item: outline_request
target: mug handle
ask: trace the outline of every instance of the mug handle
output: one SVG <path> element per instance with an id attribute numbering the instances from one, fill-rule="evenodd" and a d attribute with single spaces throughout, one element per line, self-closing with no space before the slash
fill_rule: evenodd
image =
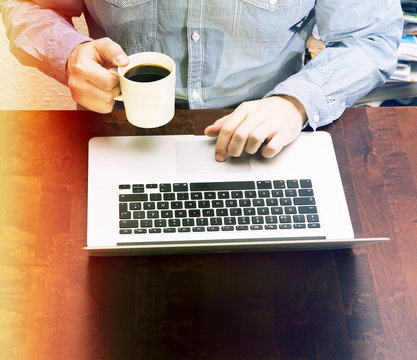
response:
<path id="1" fill-rule="evenodd" d="M 114 74 L 115 75 L 119 78 L 119 75 L 117 70 L 115 70 L 117 69 L 113 67 L 109 69 L 108 69 L 110 73 Z M 114 100 L 119 101 L 123 101 L 123 97 L 121 92 L 120 94 L 115 97 L 114 96 Z"/>

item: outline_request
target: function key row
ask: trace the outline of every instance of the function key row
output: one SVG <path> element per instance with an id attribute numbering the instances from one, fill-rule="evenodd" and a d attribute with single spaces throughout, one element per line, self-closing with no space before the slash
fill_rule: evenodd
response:
<path id="1" fill-rule="evenodd" d="M 276 180 L 272 181 L 268 180 L 256 181 L 242 181 L 220 182 L 197 182 L 188 184 L 188 183 L 164 183 L 158 184 L 154 183 L 148 184 L 123 184 L 119 185 L 119 189 L 124 190 L 132 189 L 133 192 L 145 192 L 145 189 L 159 189 L 160 192 L 175 192 L 198 191 L 246 190 L 251 190 L 292 189 L 302 188 L 305 189 L 312 188 L 312 183 L 310 179 L 303 179 L 299 180 Z"/>

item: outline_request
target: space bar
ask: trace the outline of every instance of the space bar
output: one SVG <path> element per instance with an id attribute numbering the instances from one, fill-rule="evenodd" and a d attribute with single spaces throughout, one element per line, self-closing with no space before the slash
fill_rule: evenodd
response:
<path id="1" fill-rule="evenodd" d="M 255 181 L 233 181 L 231 182 L 206 182 L 190 183 L 190 191 L 201 191 L 230 190 L 246 190 L 255 189 Z"/>

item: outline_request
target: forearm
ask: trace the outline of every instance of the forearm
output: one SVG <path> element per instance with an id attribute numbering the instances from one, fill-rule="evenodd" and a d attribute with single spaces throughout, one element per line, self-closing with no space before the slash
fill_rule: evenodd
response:
<path id="1" fill-rule="evenodd" d="M 325 18 L 319 8 L 316 10 L 318 27 L 327 47 L 309 62 L 301 71 L 279 85 L 268 95 L 277 94 L 285 94 L 297 98 L 305 107 L 310 124 L 314 129 L 327 124 L 338 118 L 347 106 L 351 106 L 356 100 L 365 95 L 374 88 L 384 83 L 395 69 L 397 61 L 396 54 L 402 31 L 402 19 L 401 8 L 394 1 L 389 9 L 376 9 L 376 2 L 369 0 L 374 6 L 375 10 L 371 15 L 375 14 L 376 18 L 369 16 L 364 19 L 358 19 L 363 22 L 354 29 L 348 20 L 350 14 L 333 13 L 333 20 L 329 20 L 330 13 Z M 354 4 L 349 4 L 350 8 L 355 9 Z M 339 18 L 339 23 L 335 26 L 334 24 Z"/>
<path id="2" fill-rule="evenodd" d="M 48 75 L 53 77 L 62 83 L 66 84 L 67 80 L 65 74 L 65 66 L 69 54 L 75 46 L 90 39 L 76 31 L 71 22 L 71 16 L 77 16 L 81 14 L 75 9 L 70 11 L 62 12 L 43 7 L 31 1 L 11 0 L 1 2 L 1 10 L 3 19 L 10 42 L 10 50 L 22 64 L 30 66 L 35 66 Z"/>

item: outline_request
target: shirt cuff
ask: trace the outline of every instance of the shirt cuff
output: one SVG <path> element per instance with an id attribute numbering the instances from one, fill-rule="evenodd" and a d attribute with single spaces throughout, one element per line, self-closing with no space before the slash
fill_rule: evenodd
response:
<path id="1" fill-rule="evenodd" d="M 314 84 L 309 82 L 294 78 L 289 78 L 276 86 L 272 91 L 265 95 L 265 97 L 280 95 L 284 95 L 291 96 L 297 99 L 305 108 L 308 120 L 308 124 L 315 130 L 319 127 L 330 123 L 341 115 L 345 108 L 345 104 L 329 104 L 324 93 L 321 88 Z"/>
<path id="2" fill-rule="evenodd" d="M 73 49 L 78 45 L 85 42 L 92 41 L 92 39 L 76 31 L 66 31 L 61 34 L 54 42 L 50 47 L 50 52 L 49 59 L 55 79 L 62 83 L 62 84 L 67 85 L 68 82 L 66 74 L 66 66 L 68 58 Z"/>

